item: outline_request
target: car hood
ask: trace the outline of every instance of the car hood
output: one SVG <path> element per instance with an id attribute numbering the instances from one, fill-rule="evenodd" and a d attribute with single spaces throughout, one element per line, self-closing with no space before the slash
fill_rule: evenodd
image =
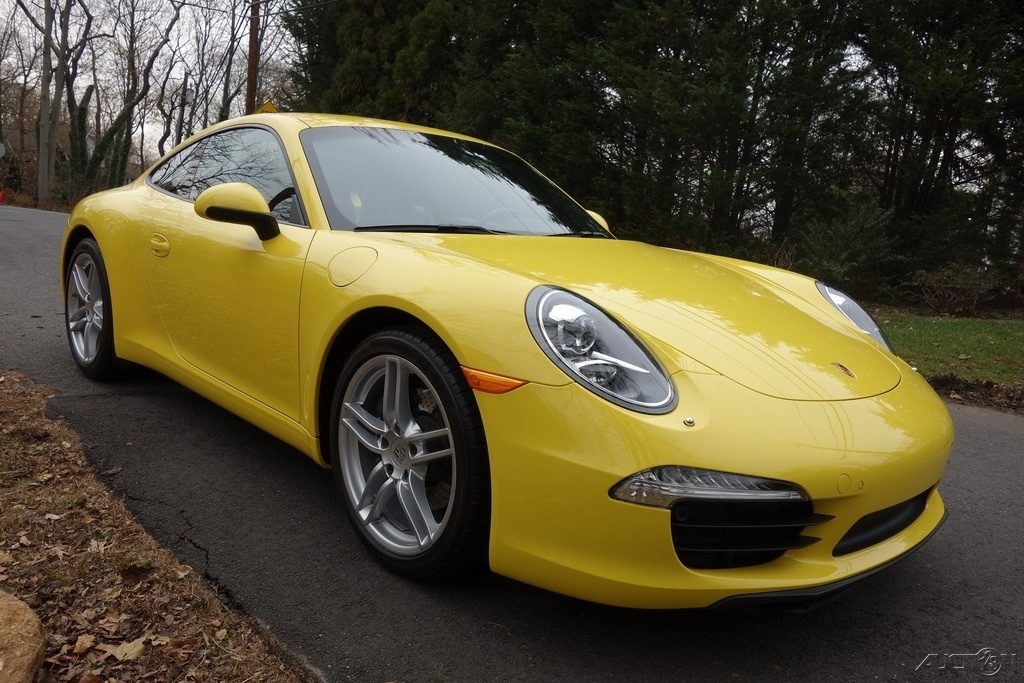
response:
<path id="1" fill-rule="evenodd" d="M 556 285 L 586 296 L 642 336 L 651 336 L 709 368 L 763 394 L 794 400 L 844 400 L 873 396 L 893 389 L 902 377 L 893 361 L 862 333 L 827 316 L 794 293 L 756 275 L 712 257 L 622 240 L 534 237 L 432 236 L 436 247 L 528 277 L 540 283 Z"/>

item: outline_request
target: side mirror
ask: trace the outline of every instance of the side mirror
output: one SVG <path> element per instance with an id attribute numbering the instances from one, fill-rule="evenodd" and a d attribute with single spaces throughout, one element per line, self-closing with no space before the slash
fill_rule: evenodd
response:
<path id="1" fill-rule="evenodd" d="M 207 219 L 250 226 L 254 229 L 261 241 L 268 241 L 281 233 L 277 220 L 272 216 L 267 202 L 260 192 L 250 185 L 236 182 L 216 185 L 204 190 L 197 198 L 194 205 L 195 212 L 200 216 Z"/>
<path id="2" fill-rule="evenodd" d="M 599 224 L 606 230 L 611 231 L 607 221 L 602 215 L 595 211 L 591 210 L 587 210 L 587 213 Z"/>

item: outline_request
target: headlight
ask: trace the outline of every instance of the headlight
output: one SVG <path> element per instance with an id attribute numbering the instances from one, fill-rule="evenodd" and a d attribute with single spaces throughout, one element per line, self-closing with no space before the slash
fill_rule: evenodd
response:
<path id="1" fill-rule="evenodd" d="M 885 335 L 871 315 L 846 294 L 820 282 L 815 282 L 820 293 L 861 330 L 870 336 L 887 349 L 891 351 L 892 347 Z"/>
<path id="2" fill-rule="evenodd" d="M 806 500 L 806 496 L 792 484 L 786 482 L 730 473 L 680 466 L 662 466 L 640 472 L 625 479 L 612 488 L 610 493 L 613 498 L 634 503 L 659 507 L 670 507 L 679 500 L 710 499 L 725 501 L 777 501 Z"/>
<path id="3" fill-rule="evenodd" d="M 675 407 L 676 398 L 672 383 L 652 355 L 626 330 L 591 302 L 567 291 L 542 285 L 532 291 L 527 300 L 526 314 L 530 329 L 543 351 L 571 377 L 587 389 L 620 406 L 646 413 L 667 413 Z"/>

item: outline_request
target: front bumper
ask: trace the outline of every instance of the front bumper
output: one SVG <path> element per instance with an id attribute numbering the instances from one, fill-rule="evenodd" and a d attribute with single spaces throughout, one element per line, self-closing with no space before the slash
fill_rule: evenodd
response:
<path id="1" fill-rule="evenodd" d="M 530 384 L 504 395 L 477 394 L 488 440 L 492 477 L 491 567 L 497 573 L 561 593 L 601 603 L 640 608 L 706 607 L 736 596 L 812 589 L 842 582 L 882 566 L 922 543 L 940 525 L 946 511 L 937 490 L 931 490 L 919 515 L 909 526 L 871 546 L 837 557 L 831 551 L 863 516 L 903 502 L 940 481 L 952 444 L 952 425 L 944 405 L 921 378 L 908 370 L 897 388 L 876 397 L 834 402 L 790 401 L 764 396 L 717 374 L 680 373 L 674 377 L 680 396 L 679 406 L 667 415 L 641 415 L 615 406 L 572 384 L 558 387 Z M 715 469 L 794 482 L 810 495 L 815 511 L 833 518 L 813 529 L 820 542 L 793 550 L 766 564 L 726 569 L 694 569 L 683 566 L 673 548 L 669 510 L 612 500 L 608 490 L 624 477 L 649 467 L 674 464 Z M 693 417 L 694 427 L 684 426 L 685 417 Z"/>
<path id="2" fill-rule="evenodd" d="M 729 610 L 751 608 L 778 608 L 789 612 L 802 613 L 810 612 L 824 604 L 830 602 L 863 580 L 878 573 L 907 558 L 935 533 L 947 516 L 943 514 L 938 523 L 922 541 L 903 553 L 871 569 L 834 582 L 803 588 L 761 593 L 743 594 L 723 598 L 709 607 L 713 609 Z"/>

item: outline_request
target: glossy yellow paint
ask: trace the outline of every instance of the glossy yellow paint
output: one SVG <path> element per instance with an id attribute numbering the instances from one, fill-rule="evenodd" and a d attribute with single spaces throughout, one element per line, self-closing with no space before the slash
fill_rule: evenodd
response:
<path id="1" fill-rule="evenodd" d="M 492 478 L 491 566 L 498 573 L 589 600 L 639 607 L 704 606 L 729 595 L 815 585 L 850 577 L 894 558 L 922 541 L 939 524 L 944 508 L 937 491 L 916 523 L 887 541 L 841 558 L 832 558 L 831 547 L 859 517 L 922 493 L 940 480 L 951 448 L 952 424 L 941 401 L 912 369 L 857 329 L 817 293 L 812 279 L 755 264 L 621 241 L 516 236 L 359 233 L 331 230 L 297 137 L 302 128 L 324 125 L 376 125 L 426 131 L 420 127 L 350 117 L 264 114 L 222 123 L 210 130 L 257 125 L 277 131 L 291 165 L 310 227 L 281 224 L 281 235 L 262 243 L 251 228 L 203 219 L 193 206 L 148 184 L 148 172 L 129 186 L 83 199 L 72 214 L 64 245 L 87 229 L 96 237 L 107 265 L 117 354 L 167 374 L 296 447 L 322 464 L 318 398 L 328 352 L 354 317 L 386 309 L 414 317 L 439 335 L 464 367 L 526 382 L 507 393 L 476 392 L 488 441 Z M 761 567 L 708 571 L 684 569 L 672 550 L 667 511 L 612 500 L 608 489 L 624 477 L 650 466 L 688 465 L 793 481 L 814 497 L 816 510 L 836 517 L 818 528 L 824 540 Z M 524 321 L 526 295 L 539 283 L 564 287 L 592 299 L 634 332 L 670 371 L 679 394 L 678 407 L 663 416 L 625 411 L 576 385 L 540 351 Z M 836 370 L 837 362 L 853 370 L 853 377 Z"/>
<path id="2" fill-rule="evenodd" d="M 706 606 L 730 595 L 788 589 L 837 581 L 869 569 L 902 554 L 926 538 L 942 518 L 944 508 L 938 493 L 933 493 L 924 514 L 909 528 L 878 545 L 835 559 L 830 553 L 835 544 L 862 515 L 904 501 L 939 482 L 949 454 L 952 433 L 941 401 L 921 397 L 931 393 L 920 379 L 912 378 L 881 397 L 836 402 L 790 401 L 761 395 L 721 375 L 679 373 L 674 378 L 680 393 L 680 406 L 669 415 L 651 416 L 628 412 L 575 387 L 526 386 L 503 396 L 477 395 L 488 429 L 493 493 L 491 563 L 497 572 L 567 594 L 622 606 L 657 608 Z M 607 492 L 625 476 L 652 466 L 678 463 L 779 478 L 799 483 L 815 501 L 815 511 L 836 516 L 812 532 L 823 540 L 764 566 L 724 570 L 692 570 L 681 566 L 672 549 L 668 510 L 611 500 Z M 846 474 L 853 484 L 840 494 L 839 479 Z M 684 427 L 683 417 L 693 417 L 695 427 Z M 552 425 L 551 415 L 571 416 Z"/>
<path id="3" fill-rule="evenodd" d="M 197 215 L 204 218 L 208 218 L 208 209 L 213 208 L 224 208 L 262 214 L 268 214 L 270 210 L 266 200 L 253 186 L 243 183 L 234 182 L 216 185 L 205 190 L 197 197 L 194 206 L 194 210 Z"/>
<path id="4" fill-rule="evenodd" d="M 606 219 L 599 213 L 595 211 L 587 209 L 587 213 L 603 227 L 607 230 L 610 230 L 610 227 Z"/>

